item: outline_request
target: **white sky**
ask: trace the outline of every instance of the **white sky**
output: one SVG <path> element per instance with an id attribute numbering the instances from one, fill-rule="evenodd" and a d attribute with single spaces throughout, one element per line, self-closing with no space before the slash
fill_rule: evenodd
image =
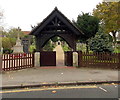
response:
<path id="1" fill-rule="evenodd" d="M 4 15 L 4 26 L 7 27 L 19 27 L 23 30 L 26 31 L 30 31 L 31 29 L 31 25 L 35 25 L 40 22 L 45 18 L 52 12 L 55 7 L 56 6 L 67 18 L 71 20 L 74 19 L 76 20 L 77 16 L 82 12 L 86 13 L 89 12 L 91 13 L 92 11 L 96 6 L 99 2 L 102 2 L 102 0 L 0 0 L 0 8 L 3 9 Z"/>

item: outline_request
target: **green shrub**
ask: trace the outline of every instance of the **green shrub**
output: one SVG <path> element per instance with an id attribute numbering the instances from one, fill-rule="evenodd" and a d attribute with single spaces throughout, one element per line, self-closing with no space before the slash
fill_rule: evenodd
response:
<path id="1" fill-rule="evenodd" d="M 30 45 L 29 50 L 31 52 L 35 52 L 33 51 L 37 48 L 36 47 L 35 45 Z"/>
<path id="2" fill-rule="evenodd" d="M 12 50 L 8 48 L 4 48 L 3 51 L 4 54 L 9 54 L 13 53 L 13 50 Z"/>
<path id="3" fill-rule="evenodd" d="M 113 46 L 111 41 L 110 43 L 109 35 L 107 34 L 102 33 L 98 33 L 95 35 L 96 36 L 88 40 L 88 44 L 90 48 L 90 50 L 92 50 L 94 52 L 113 52 L 114 51 Z"/>

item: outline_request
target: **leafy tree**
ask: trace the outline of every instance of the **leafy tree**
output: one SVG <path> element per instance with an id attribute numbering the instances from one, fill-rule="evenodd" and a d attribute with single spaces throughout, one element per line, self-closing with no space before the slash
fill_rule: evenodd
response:
<path id="1" fill-rule="evenodd" d="M 85 36 L 85 40 L 90 38 L 91 37 L 95 36 L 95 35 L 98 30 L 99 26 L 99 22 L 98 18 L 97 18 L 93 16 L 88 13 L 82 13 L 82 15 L 78 15 L 77 20 L 78 21 L 74 21 L 73 19 L 73 23 L 84 33 L 86 37 Z"/>
<path id="2" fill-rule="evenodd" d="M 52 45 L 50 41 L 48 41 L 43 48 L 44 51 L 53 51 L 53 50 L 55 47 L 55 45 Z"/>
<path id="3" fill-rule="evenodd" d="M 5 48 L 9 48 L 9 50 L 12 46 L 9 38 L 7 37 L 3 37 L 2 40 L 2 47 Z"/>
<path id="4" fill-rule="evenodd" d="M 13 38 L 17 38 L 18 37 L 18 33 L 20 38 L 26 36 L 24 34 L 19 27 L 17 28 L 13 28 L 11 29 L 7 32 L 3 32 L 3 35 L 7 36 L 5 37 Z"/>
<path id="5" fill-rule="evenodd" d="M 73 22 L 85 35 L 84 39 L 83 37 L 79 39 L 81 42 L 85 42 L 87 45 L 87 40 L 92 37 L 94 37 L 97 31 L 98 31 L 99 25 L 99 19 L 93 16 L 88 13 L 82 13 L 82 15 L 78 15 L 77 20 L 78 21 L 74 21 L 73 19 Z M 88 52 L 88 47 L 87 50 Z"/>
<path id="6" fill-rule="evenodd" d="M 10 29 L 7 33 L 7 31 L 2 31 L 2 36 L 5 36 L 3 37 L 2 38 L 2 47 L 5 49 L 11 49 L 15 44 L 18 36 L 18 32 L 20 37 L 24 37 L 25 36 L 23 32 L 18 28 L 12 28 L 14 29 Z"/>
<path id="7" fill-rule="evenodd" d="M 111 40 L 109 38 L 109 34 L 106 34 L 104 33 L 99 32 L 95 35 L 96 36 L 88 40 L 88 42 L 90 49 L 91 50 L 95 52 L 113 52 L 113 48 Z"/>
<path id="8" fill-rule="evenodd" d="M 58 36 L 56 36 L 50 39 L 54 42 L 57 42 L 58 40 Z"/>
<path id="9" fill-rule="evenodd" d="M 101 24 L 103 24 L 100 26 L 103 26 L 105 33 L 110 33 L 111 32 L 113 36 L 114 42 L 115 45 L 116 41 L 116 32 L 120 30 L 120 2 L 101 2 L 103 3 L 99 3 L 96 7 L 97 8 L 93 10 L 93 15 L 97 17 L 101 20 Z"/>

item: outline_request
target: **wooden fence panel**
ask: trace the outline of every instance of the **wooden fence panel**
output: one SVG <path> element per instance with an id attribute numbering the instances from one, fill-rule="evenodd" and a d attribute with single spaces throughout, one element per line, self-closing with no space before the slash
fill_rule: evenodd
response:
<path id="1" fill-rule="evenodd" d="M 95 68 L 99 67 L 108 68 L 113 68 L 118 69 L 120 65 L 120 53 L 112 53 L 114 54 L 106 53 L 92 53 L 86 52 L 88 53 L 84 52 L 80 52 L 77 54 L 79 54 L 78 58 L 79 62 L 78 60 L 78 65 L 84 67 L 97 67 Z"/>
<path id="2" fill-rule="evenodd" d="M 24 54 L 26 53 L 18 53 L 20 54 L 16 53 L 14 54 L 3 54 L 2 57 L 2 70 L 5 71 L 14 70 L 23 69 L 27 68 L 34 67 L 34 54 L 30 53 Z"/>

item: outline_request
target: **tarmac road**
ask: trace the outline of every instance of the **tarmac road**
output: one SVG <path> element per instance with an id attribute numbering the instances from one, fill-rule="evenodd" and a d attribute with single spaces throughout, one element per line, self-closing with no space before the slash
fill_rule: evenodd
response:
<path id="1" fill-rule="evenodd" d="M 73 86 L 65 87 L 67 86 L 61 87 L 51 87 L 35 88 L 30 88 L 9 90 L 4 90 L 1 92 L 0 93 L 2 93 L 2 98 L 115 98 L 117 99 L 118 97 L 118 88 L 120 85 L 112 84 L 105 84 L 107 85 L 103 84 L 105 85 L 91 85 L 77 86 Z M 112 99 L 108 99 L 110 100 Z"/>

